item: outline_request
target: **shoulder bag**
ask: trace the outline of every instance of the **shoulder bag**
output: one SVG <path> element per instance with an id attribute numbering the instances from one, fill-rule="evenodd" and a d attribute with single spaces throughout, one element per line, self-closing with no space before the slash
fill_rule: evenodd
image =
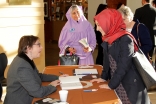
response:
<path id="1" fill-rule="evenodd" d="M 137 70 L 138 70 L 139 73 L 142 78 L 145 85 L 147 89 L 149 89 L 154 85 L 156 84 L 156 73 L 152 65 L 141 50 L 137 44 L 135 40 L 134 43 L 134 45 L 135 43 L 138 48 L 137 52 L 136 50 L 132 58 Z"/>

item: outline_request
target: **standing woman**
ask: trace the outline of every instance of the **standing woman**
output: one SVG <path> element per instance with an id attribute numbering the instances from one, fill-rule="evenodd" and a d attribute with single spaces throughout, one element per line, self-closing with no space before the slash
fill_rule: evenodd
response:
<path id="1" fill-rule="evenodd" d="M 122 14 L 122 19 L 123 17 L 124 22 L 126 25 L 126 30 L 132 34 L 135 38 L 137 42 L 140 47 L 140 48 L 149 60 L 150 60 L 149 55 L 149 53 L 152 48 L 152 42 L 148 28 L 142 23 L 141 23 L 137 20 L 133 20 L 133 17 L 134 15 L 129 7 L 125 6 L 122 7 L 117 10 Z"/>
<path id="2" fill-rule="evenodd" d="M 101 45 L 102 41 L 102 37 L 101 39 L 102 36 L 100 32 L 96 30 L 96 26 L 95 24 L 94 30 L 96 35 L 96 39 L 98 46 L 98 52 L 96 60 L 96 64 L 103 65 L 103 49 Z M 97 15 L 98 14 L 103 10 L 107 8 L 107 5 L 103 4 L 100 4 L 97 9 L 96 14 Z"/>
<path id="3" fill-rule="evenodd" d="M 114 89 L 121 100 L 123 104 L 150 104 L 150 102 L 145 85 L 136 68 L 132 60 L 132 55 L 133 57 L 134 52 L 137 48 L 134 44 L 133 39 L 135 38 L 129 33 L 125 31 L 126 27 L 125 23 L 124 23 L 121 15 L 117 10 L 113 9 L 106 9 L 102 11 L 102 12 L 95 16 L 95 22 L 97 26 L 97 30 L 101 32 L 102 36 L 103 43 L 102 44 L 104 55 L 103 63 L 103 68 L 101 78 L 91 80 L 91 82 L 99 82 L 97 83 L 108 81 L 108 84 L 103 84 L 98 87 L 102 88 L 109 89 Z"/>
<path id="4" fill-rule="evenodd" d="M 58 43 L 60 50 L 59 56 L 60 56 L 64 55 L 65 51 L 69 51 L 70 53 L 78 55 L 79 59 L 80 57 L 79 64 L 80 65 L 93 65 L 94 63 L 94 62 L 93 58 L 92 53 L 94 50 L 96 46 L 96 39 L 95 35 L 94 30 L 91 24 L 88 22 L 83 13 L 82 8 L 76 5 L 72 5 L 69 9 L 66 14 L 66 16 L 68 20 L 64 27 L 63 28 L 60 35 L 59 40 L 59 45 Z M 89 45 L 89 47 L 85 47 L 79 43 L 79 39 L 80 40 L 84 38 L 86 38 Z"/>
<path id="5" fill-rule="evenodd" d="M 58 79 L 59 77 L 55 75 L 48 75 L 39 73 L 34 62 L 33 63 L 33 59 L 40 57 L 41 52 L 42 48 L 41 44 L 38 37 L 34 36 L 30 35 L 32 36 L 24 36 L 20 39 L 19 44 L 18 50 L 18 54 L 14 59 L 11 64 L 7 74 L 7 91 L 5 99 L 4 104 L 31 104 L 34 97 L 38 97 L 40 98 L 45 97 L 50 94 L 56 91 L 56 86 L 59 85 L 59 81 Z M 42 86 L 42 81 L 47 81 L 51 82 L 50 84 L 46 86 Z M 61 75 L 64 76 L 68 76 L 66 75 Z"/>

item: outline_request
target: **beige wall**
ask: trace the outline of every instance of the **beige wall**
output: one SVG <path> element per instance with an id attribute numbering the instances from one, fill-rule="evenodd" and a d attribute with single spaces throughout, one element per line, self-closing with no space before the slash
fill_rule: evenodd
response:
<path id="1" fill-rule="evenodd" d="M 97 9 L 99 5 L 99 4 L 104 3 L 104 0 L 95 0 L 97 1 L 93 0 L 88 0 L 88 20 L 94 27 L 94 23 L 93 18 L 95 15 Z"/>
<path id="2" fill-rule="evenodd" d="M 127 6 L 131 8 L 132 12 L 135 13 L 135 10 L 140 7 L 142 6 L 141 1 L 142 0 L 127 0 Z"/>
<path id="3" fill-rule="evenodd" d="M 24 35 L 34 35 L 39 37 L 42 45 L 43 46 L 43 50 L 40 58 L 34 60 L 40 72 L 44 69 L 45 65 L 45 58 L 44 39 L 44 21 L 43 0 L 32 0 L 32 4 L 30 5 L 12 6 L 8 5 L 7 0 L 0 0 L 0 52 L 5 52 L 8 58 L 8 66 L 9 66 L 13 59 L 17 54 L 18 43 L 20 38 Z M 7 69 L 5 73 L 5 77 L 8 69 L 8 67 L 7 66 Z"/>

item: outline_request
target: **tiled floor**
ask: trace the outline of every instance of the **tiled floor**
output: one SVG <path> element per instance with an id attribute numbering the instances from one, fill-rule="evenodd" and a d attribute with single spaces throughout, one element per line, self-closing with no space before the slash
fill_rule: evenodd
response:
<path id="1" fill-rule="evenodd" d="M 58 42 L 53 41 L 55 42 L 50 43 L 46 43 L 45 46 L 45 54 L 46 66 L 51 65 L 57 65 L 58 60 L 59 56 L 58 58 L 59 49 L 57 43 Z M 150 91 L 148 92 L 150 99 L 152 103 L 152 104 L 156 104 L 156 90 L 154 91 Z M 6 93 L 6 87 L 3 87 L 3 91 L 2 100 L 3 101 Z M 97 51 L 97 50 L 96 48 L 93 54 L 94 60 L 96 59 Z M 3 102 L 1 102 L 0 103 L 1 104 L 3 104 Z"/>

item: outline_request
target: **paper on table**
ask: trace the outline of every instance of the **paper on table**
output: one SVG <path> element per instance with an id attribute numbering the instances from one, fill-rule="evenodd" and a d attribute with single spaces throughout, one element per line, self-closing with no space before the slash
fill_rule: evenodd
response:
<path id="1" fill-rule="evenodd" d="M 97 69 L 75 69 L 75 74 L 98 74 Z"/>
<path id="2" fill-rule="evenodd" d="M 78 76 L 68 76 L 66 77 L 59 77 L 60 82 L 61 84 L 60 83 L 61 88 L 66 90 L 73 89 L 78 89 L 83 88 L 83 87 L 80 81 Z"/>

